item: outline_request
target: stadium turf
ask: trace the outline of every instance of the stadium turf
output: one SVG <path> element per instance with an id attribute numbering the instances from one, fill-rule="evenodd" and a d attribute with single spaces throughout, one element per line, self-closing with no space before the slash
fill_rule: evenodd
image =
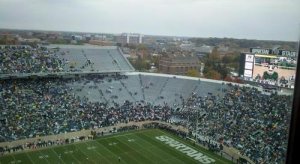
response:
<path id="1" fill-rule="evenodd" d="M 61 146 L 57 146 L 49 148 L 6 155 L 0 158 L 0 163 L 4 164 L 8 163 L 12 164 L 23 163 L 34 163 L 38 164 L 51 163 L 60 163 L 64 164 L 81 163 L 123 163 L 128 164 L 139 163 L 143 164 L 150 163 L 168 163 L 172 164 L 181 163 L 200 163 L 199 160 L 196 160 L 185 153 L 177 149 L 162 141 L 157 139 L 156 137 L 161 136 L 174 140 L 199 152 L 207 157 L 215 160 L 215 163 L 230 163 L 232 162 L 219 156 L 200 147 L 194 147 L 191 143 L 181 139 L 180 138 L 162 130 L 154 129 L 149 129 L 147 130 L 136 131 L 101 137 L 95 140 L 84 142 L 78 142 L 78 143 Z M 185 148 L 181 148 L 182 151 Z"/>

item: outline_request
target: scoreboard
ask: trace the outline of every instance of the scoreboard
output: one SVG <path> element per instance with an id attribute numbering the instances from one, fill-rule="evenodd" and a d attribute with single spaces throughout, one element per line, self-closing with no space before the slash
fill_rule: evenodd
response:
<path id="1" fill-rule="evenodd" d="M 245 54 L 241 54 L 240 65 L 240 70 L 239 74 L 245 76 L 243 77 L 247 77 L 251 78 L 253 75 L 254 61 L 254 57 L 256 57 L 252 54 L 247 54 L 243 53 Z"/>
<path id="2" fill-rule="evenodd" d="M 280 49 L 274 49 L 276 50 L 270 49 L 254 48 L 250 48 L 250 53 L 253 54 L 257 54 L 270 55 L 274 55 L 288 57 L 293 57 L 293 58 L 297 56 L 297 52 L 296 51 L 292 51 Z"/>
<path id="3" fill-rule="evenodd" d="M 243 79 L 247 81 L 248 80 L 252 81 L 253 80 L 258 76 L 262 78 L 262 77 L 266 71 L 269 75 L 273 74 L 272 75 L 276 72 L 278 76 L 278 78 L 293 79 L 294 76 L 295 78 L 296 70 L 295 64 L 298 53 L 295 51 L 286 50 L 280 49 L 272 49 L 254 48 L 250 48 L 250 52 L 245 52 L 240 54 L 239 69 L 239 76 L 243 78 Z M 269 81 L 270 83 L 274 83 L 277 81 Z M 294 83 L 290 83 L 291 86 Z M 260 79 L 258 80 L 262 80 L 264 79 Z"/>

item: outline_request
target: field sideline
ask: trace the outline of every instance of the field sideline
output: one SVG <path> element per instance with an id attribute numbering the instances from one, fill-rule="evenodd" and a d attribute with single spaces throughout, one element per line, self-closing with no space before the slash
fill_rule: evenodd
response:
<path id="1" fill-rule="evenodd" d="M 99 139 L 60 146 L 56 146 L 39 150 L 23 152 L 14 154 L 10 154 L 0 157 L 0 163 L 3 164 L 32 163 L 40 164 L 49 163 L 59 163 L 63 164 L 82 163 L 121 163 L 125 164 L 142 163 L 168 163 L 172 164 L 179 163 L 200 163 L 200 162 L 177 149 L 173 146 L 161 141 L 156 138 L 162 136 L 181 143 L 181 146 L 185 145 L 216 161 L 215 163 L 230 163 L 232 162 L 200 147 L 195 147 L 191 144 L 167 132 L 156 129 L 147 129 L 149 130 L 144 130 L 128 132 L 97 138 Z"/>

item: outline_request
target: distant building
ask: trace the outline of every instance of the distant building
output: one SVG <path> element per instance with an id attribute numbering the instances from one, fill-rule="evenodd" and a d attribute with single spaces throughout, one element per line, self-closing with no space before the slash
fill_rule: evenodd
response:
<path id="1" fill-rule="evenodd" d="M 192 43 L 182 43 L 180 46 L 181 50 L 185 51 L 189 51 L 194 50 L 192 49 L 196 46 Z"/>
<path id="2" fill-rule="evenodd" d="M 104 35 L 98 35 L 98 34 L 94 36 L 93 39 L 94 40 L 103 40 L 101 41 L 107 40 L 107 39 L 106 35 L 102 34 Z"/>
<path id="3" fill-rule="evenodd" d="M 147 44 L 150 45 L 155 44 L 156 41 L 154 37 L 148 36 L 143 36 L 142 41 L 143 44 Z"/>
<path id="4" fill-rule="evenodd" d="M 159 71 L 162 73 L 171 74 L 182 75 L 186 75 L 189 70 L 196 70 L 200 72 L 200 63 L 198 57 L 192 56 L 172 56 L 170 57 L 166 57 L 162 58 L 159 62 Z"/>
<path id="5" fill-rule="evenodd" d="M 116 42 L 124 45 L 125 44 L 139 44 L 143 43 L 143 35 L 139 34 L 131 33 L 123 33 L 120 35 L 116 36 Z"/>
<path id="6" fill-rule="evenodd" d="M 214 47 L 205 45 L 198 47 L 194 47 L 193 50 L 198 54 L 204 54 L 204 55 L 212 53 L 212 51 Z"/>
<path id="7" fill-rule="evenodd" d="M 72 40 L 74 40 L 78 41 L 83 40 L 83 37 L 79 35 L 72 35 Z"/>

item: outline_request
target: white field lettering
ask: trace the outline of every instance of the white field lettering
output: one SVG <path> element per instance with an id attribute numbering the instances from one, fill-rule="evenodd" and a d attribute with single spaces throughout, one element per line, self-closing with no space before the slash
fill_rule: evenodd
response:
<path id="1" fill-rule="evenodd" d="M 172 147 L 189 156 L 202 163 L 207 164 L 214 163 L 215 161 L 215 160 L 190 147 L 183 144 L 167 136 L 163 135 L 161 136 L 154 137 L 157 139 Z"/>

